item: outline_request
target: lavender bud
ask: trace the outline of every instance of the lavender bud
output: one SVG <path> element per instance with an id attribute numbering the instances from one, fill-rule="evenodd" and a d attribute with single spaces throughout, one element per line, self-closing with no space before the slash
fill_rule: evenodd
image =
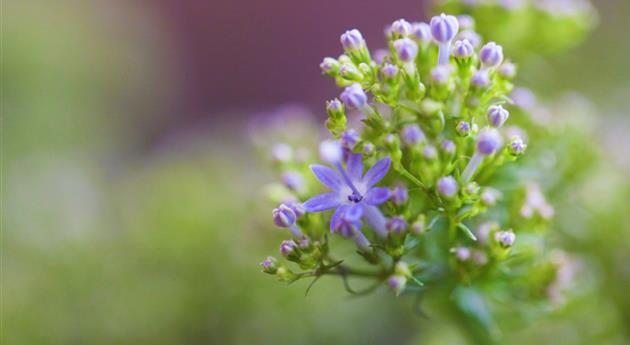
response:
<path id="1" fill-rule="evenodd" d="M 298 256 L 297 250 L 298 250 L 296 243 L 292 240 L 285 240 L 281 242 L 280 248 L 280 252 L 282 256 L 288 259 L 293 260 Z"/>
<path id="2" fill-rule="evenodd" d="M 424 44 L 428 43 L 432 40 L 431 28 L 428 23 L 418 22 L 417 22 L 412 24 L 412 35 L 420 42 Z"/>
<path id="3" fill-rule="evenodd" d="M 410 35 L 412 31 L 412 28 L 410 23 L 403 19 L 400 19 L 393 22 L 390 29 L 392 33 L 402 37 Z"/>
<path id="4" fill-rule="evenodd" d="M 264 261 L 260 263 L 263 272 L 269 274 L 274 274 L 277 272 L 278 268 L 278 264 L 277 260 L 273 257 L 272 256 L 268 256 Z"/>
<path id="5" fill-rule="evenodd" d="M 345 112 L 345 108 L 343 104 L 339 99 L 336 98 L 332 100 L 327 102 L 326 109 L 329 116 L 333 118 L 337 119 L 344 116 Z"/>
<path id="6" fill-rule="evenodd" d="M 344 49 L 348 51 L 356 51 L 361 49 L 365 46 L 365 42 L 361 33 L 357 29 L 353 29 L 348 31 L 341 35 L 340 41 Z"/>
<path id="7" fill-rule="evenodd" d="M 472 253 L 472 259 L 474 263 L 480 266 L 482 266 L 488 263 L 488 257 L 485 252 L 484 252 L 480 250 L 474 250 Z"/>
<path id="8" fill-rule="evenodd" d="M 374 145 L 370 143 L 365 143 L 363 147 L 363 151 L 364 155 L 368 156 L 372 155 L 375 151 L 375 147 Z"/>
<path id="9" fill-rule="evenodd" d="M 272 211 L 273 220 L 275 224 L 279 227 L 285 227 L 283 228 L 289 227 L 295 223 L 297 217 L 295 213 L 291 208 L 284 204 L 282 204 L 277 208 Z"/>
<path id="10" fill-rule="evenodd" d="M 480 60 L 483 67 L 488 68 L 497 67 L 503 60 L 503 53 L 502 46 L 498 45 L 494 42 L 489 42 L 482 47 L 479 53 Z"/>
<path id="11" fill-rule="evenodd" d="M 391 192 L 391 199 L 394 204 L 399 206 L 403 205 L 407 202 L 408 198 L 408 192 L 407 188 L 401 185 L 399 185 L 394 188 Z"/>
<path id="12" fill-rule="evenodd" d="M 509 153 L 514 156 L 518 156 L 523 154 L 526 150 L 527 146 L 523 140 L 519 137 L 513 137 L 510 142 L 508 146 Z"/>
<path id="13" fill-rule="evenodd" d="M 296 191 L 296 192 L 300 190 L 304 187 L 304 183 L 302 175 L 300 173 L 293 171 L 287 171 L 289 172 L 285 172 L 282 176 L 282 181 L 283 183 L 289 190 Z"/>
<path id="14" fill-rule="evenodd" d="M 452 54 L 457 58 L 460 59 L 466 59 L 471 57 L 474 53 L 474 48 L 470 42 L 468 40 L 464 39 L 465 40 L 459 40 L 454 43 Z"/>
<path id="15" fill-rule="evenodd" d="M 450 140 L 444 140 L 441 145 L 442 150 L 445 154 L 450 155 L 454 154 L 456 151 L 456 146 L 454 142 Z"/>
<path id="16" fill-rule="evenodd" d="M 502 144 L 502 137 L 496 129 L 488 128 L 483 130 L 478 134 L 477 139 L 477 152 L 482 155 L 489 155 L 495 152 Z"/>
<path id="17" fill-rule="evenodd" d="M 327 140 L 322 142 L 319 146 L 319 154 L 321 160 L 332 165 L 334 165 L 342 161 L 343 155 L 341 145 L 338 141 L 332 140 Z"/>
<path id="18" fill-rule="evenodd" d="M 513 246 L 513 245 L 515 241 L 515 235 L 511 229 L 510 230 L 504 231 L 500 231 L 495 234 L 495 240 L 502 246 L 500 247 L 507 248 Z"/>
<path id="19" fill-rule="evenodd" d="M 505 122 L 509 116 L 509 112 L 500 105 L 493 105 L 488 108 L 487 117 L 488 121 L 490 125 L 496 128 L 500 128 Z"/>
<path id="20" fill-rule="evenodd" d="M 349 64 L 345 64 L 343 65 L 342 65 L 339 71 L 339 75 L 345 79 L 355 81 L 359 81 L 363 79 L 363 74 L 354 66 Z"/>
<path id="21" fill-rule="evenodd" d="M 391 80 L 395 79 L 398 74 L 399 70 L 398 67 L 392 64 L 388 63 L 386 63 L 381 69 L 381 74 L 385 80 Z"/>
<path id="22" fill-rule="evenodd" d="M 401 234 L 405 231 L 407 227 L 407 223 L 404 218 L 403 218 L 399 216 L 394 216 L 387 220 L 386 227 L 386 228 L 390 233 Z"/>
<path id="23" fill-rule="evenodd" d="M 335 76 L 339 72 L 340 66 L 339 62 L 335 59 L 330 57 L 325 57 L 320 65 L 320 67 L 324 74 Z"/>
<path id="24" fill-rule="evenodd" d="M 450 198 L 456 195 L 458 191 L 458 185 L 455 179 L 451 176 L 446 176 L 441 178 L 440 178 L 437 183 L 437 188 L 439 193 L 444 196 L 448 198 Z"/>
<path id="25" fill-rule="evenodd" d="M 485 188 L 481 195 L 481 200 L 484 205 L 488 207 L 491 207 L 495 205 L 497 200 L 500 196 L 500 192 L 492 188 Z"/>
<path id="26" fill-rule="evenodd" d="M 458 247 L 452 249 L 451 252 L 454 253 L 457 260 L 462 261 L 466 261 L 471 258 L 471 254 L 470 249 L 469 249 L 465 247 Z"/>
<path id="27" fill-rule="evenodd" d="M 350 128 L 341 134 L 341 141 L 342 147 L 352 150 L 360 140 L 360 136 L 358 132 L 355 130 Z"/>
<path id="28" fill-rule="evenodd" d="M 516 75 L 516 65 L 510 62 L 505 62 L 499 67 L 498 71 L 500 76 L 506 79 L 511 79 L 515 77 Z"/>
<path id="29" fill-rule="evenodd" d="M 471 83 L 474 87 L 481 88 L 485 88 L 489 86 L 490 84 L 490 78 L 488 72 L 485 70 L 479 70 L 475 72 L 471 78 Z"/>
<path id="30" fill-rule="evenodd" d="M 437 65 L 431 72 L 431 79 L 433 83 L 440 85 L 446 84 L 447 83 L 449 79 L 451 74 L 451 70 L 450 65 Z"/>
<path id="31" fill-rule="evenodd" d="M 416 235 L 420 235 L 424 233 L 427 229 L 426 228 L 426 217 L 422 214 L 418 216 L 418 218 L 411 225 L 411 232 Z"/>
<path id="32" fill-rule="evenodd" d="M 456 36 L 458 40 L 466 40 L 475 48 L 479 47 L 481 43 L 481 38 L 476 32 L 472 31 L 462 31 Z"/>
<path id="33" fill-rule="evenodd" d="M 465 188 L 464 191 L 467 195 L 475 195 L 479 192 L 480 188 L 478 184 L 477 183 L 473 181 L 473 182 L 468 183 Z"/>
<path id="34" fill-rule="evenodd" d="M 458 135 L 463 137 L 467 136 L 471 133 L 472 129 L 471 128 L 470 123 L 469 123 L 465 121 L 460 121 L 456 126 L 456 131 L 458 134 Z"/>
<path id="35" fill-rule="evenodd" d="M 437 150 L 434 146 L 430 145 L 426 145 L 423 149 L 422 153 L 424 158 L 428 160 L 433 160 L 437 158 L 438 154 Z"/>
<path id="36" fill-rule="evenodd" d="M 457 33 L 459 28 L 459 24 L 456 17 L 442 13 L 440 16 L 434 16 L 431 20 L 430 24 L 431 30 L 432 35 L 435 40 L 440 43 L 448 43 L 454 38 Z"/>
<path id="37" fill-rule="evenodd" d="M 414 60 L 418 53 L 418 45 L 412 40 L 408 38 L 402 38 L 397 40 L 393 44 L 395 49 L 397 53 L 398 58 L 402 61 L 406 62 L 410 62 Z"/>
<path id="38" fill-rule="evenodd" d="M 287 162 L 293 159 L 293 149 L 287 144 L 281 143 L 273 145 L 271 152 L 271 155 L 273 160 L 279 162 Z"/>
<path id="39" fill-rule="evenodd" d="M 410 124 L 403 127 L 401 131 L 401 137 L 404 143 L 408 145 L 414 145 L 419 143 L 425 140 L 425 136 L 419 126 L 415 124 Z"/>
<path id="40" fill-rule="evenodd" d="M 473 30 L 475 25 L 473 17 L 469 15 L 458 15 L 457 18 L 459 24 L 462 31 L 467 30 Z"/>
<path id="41" fill-rule="evenodd" d="M 360 84 L 354 83 L 344 89 L 340 96 L 341 99 L 346 106 L 350 108 L 361 108 L 365 106 L 367 102 L 367 96 L 363 90 Z"/>
<path id="42" fill-rule="evenodd" d="M 313 248 L 313 242 L 308 238 L 303 238 L 298 241 L 298 245 L 300 249 L 304 251 L 308 251 Z"/>
<path id="43" fill-rule="evenodd" d="M 403 276 L 399 275 L 391 275 L 387 280 L 387 285 L 393 290 L 396 295 L 398 295 L 403 292 L 406 286 L 407 280 L 407 278 Z"/>

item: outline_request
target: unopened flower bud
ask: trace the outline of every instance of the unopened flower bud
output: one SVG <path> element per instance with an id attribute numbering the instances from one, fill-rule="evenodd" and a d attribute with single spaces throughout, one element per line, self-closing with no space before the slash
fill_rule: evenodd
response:
<path id="1" fill-rule="evenodd" d="M 517 136 L 512 138 L 508 146 L 509 153 L 514 156 L 518 156 L 523 154 L 525 151 L 527 147 L 526 143 L 519 137 Z"/>
<path id="2" fill-rule="evenodd" d="M 499 66 L 503 60 L 503 53 L 502 46 L 498 45 L 494 42 L 489 42 L 482 47 L 479 53 L 479 57 L 482 65 L 485 68 L 490 68 Z"/>
<path id="3" fill-rule="evenodd" d="M 480 266 L 482 266 L 488 263 L 488 257 L 485 252 L 484 252 L 480 250 L 474 250 L 472 253 L 472 259 L 474 263 Z"/>
<path id="4" fill-rule="evenodd" d="M 478 184 L 479 183 L 473 182 L 468 183 L 464 189 L 465 194 L 469 195 L 470 196 L 475 195 L 479 192 L 480 188 Z"/>
<path id="5" fill-rule="evenodd" d="M 306 212 L 306 211 L 303 205 L 299 202 L 294 200 L 289 200 L 291 201 L 287 201 L 283 204 L 285 205 L 291 209 L 295 214 L 297 219 L 298 219 L 303 216 Z"/>
<path id="6" fill-rule="evenodd" d="M 389 51 L 385 49 L 378 49 L 374 51 L 372 55 L 375 62 L 380 65 L 381 64 L 382 64 L 386 61 L 389 56 Z"/>
<path id="7" fill-rule="evenodd" d="M 349 129 L 342 133 L 341 137 L 341 141 L 342 147 L 352 150 L 360 140 L 360 136 L 358 132 L 353 129 Z"/>
<path id="8" fill-rule="evenodd" d="M 391 33 L 394 34 L 398 35 L 400 37 L 404 37 L 410 35 L 412 31 L 412 28 L 410 23 L 403 19 L 399 19 L 399 20 L 394 21 L 391 26 Z"/>
<path id="9" fill-rule="evenodd" d="M 304 185 L 304 181 L 302 176 L 300 173 L 293 171 L 288 171 L 282 174 L 282 181 L 285 187 L 286 187 L 290 190 L 298 192 L 303 189 Z"/>
<path id="10" fill-rule="evenodd" d="M 404 218 L 403 218 L 399 216 L 394 216 L 387 220 L 386 227 L 386 228 L 390 233 L 401 234 L 405 231 L 407 227 L 407 223 Z"/>
<path id="11" fill-rule="evenodd" d="M 404 276 L 398 275 L 391 275 L 387 280 L 387 284 L 393 291 L 396 295 L 398 295 L 403 292 L 406 286 L 407 280 L 408 279 Z"/>
<path id="12" fill-rule="evenodd" d="M 469 41 L 471 45 L 475 48 L 479 47 L 481 43 L 481 37 L 475 32 L 470 30 L 466 30 L 461 32 L 456 36 L 458 40 L 465 40 Z"/>
<path id="13" fill-rule="evenodd" d="M 446 84 L 447 83 L 449 79 L 451 74 L 451 70 L 450 65 L 437 65 L 431 72 L 431 79 L 433 83 L 440 85 Z"/>
<path id="14" fill-rule="evenodd" d="M 468 136 L 471 132 L 472 131 L 471 128 L 470 123 L 469 123 L 465 121 L 460 121 L 456 126 L 456 131 L 458 134 L 459 135 L 463 137 Z"/>
<path id="15" fill-rule="evenodd" d="M 399 70 L 398 67 L 392 64 L 388 63 L 386 63 L 381 69 L 381 74 L 385 80 L 394 80 L 398 74 Z"/>
<path id="16" fill-rule="evenodd" d="M 470 42 L 468 40 L 464 39 L 465 40 L 459 40 L 454 43 L 452 54 L 457 58 L 460 59 L 466 59 L 471 57 L 474 53 L 474 48 Z"/>
<path id="17" fill-rule="evenodd" d="M 469 260 L 471 256 L 471 252 L 469 248 L 463 247 L 458 247 L 451 249 L 451 251 L 459 261 L 465 261 Z"/>
<path id="18" fill-rule="evenodd" d="M 414 60 L 418 53 L 418 45 L 412 40 L 408 38 L 402 38 L 394 41 L 394 49 L 396 50 L 398 58 L 402 61 L 406 62 L 410 62 Z"/>
<path id="19" fill-rule="evenodd" d="M 473 30 L 474 28 L 474 19 L 469 15 L 458 15 L 457 18 L 459 25 L 462 30 Z"/>
<path id="20" fill-rule="evenodd" d="M 260 263 L 263 272 L 269 274 L 276 274 L 277 271 L 279 266 L 278 267 L 278 262 L 274 257 L 270 256 L 268 256 L 264 261 Z"/>
<path id="21" fill-rule="evenodd" d="M 498 128 L 502 126 L 509 117 L 509 112 L 500 105 L 493 105 L 488 108 L 487 115 L 488 122 L 492 127 Z"/>
<path id="22" fill-rule="evenodd" d="M 327 102 L 326 109 L 329 116 L 336 119 L 344 116 L 345 114 L 345 109 L 343 103 L 338 99 L 336 98 L 332 100 Z"/>
<path id="23" fill-rule="evenodd" d="M 448 155 L 453 155 L 456 151 L 456 146 L 454 142 L 450 140 L 447 139 L 443 141 L 441 145 L 441 148 L 444 153 Z"/>
<path id="24" fill-rule="evenodd" d="M 395 187 L 392 191 L 391 195 L 391 199 L 394 204 L 399 206 L 403 205 L 407 202 L 408 198 L 408 192 L 407 188 L 401 185 Z"/>
<path id="25" fill-rule="evenodd" d="M 488 72 L 485 70 L 479 70 L 475 72 L 471 78 L 471 84 L 475 87 L 480 89 L 485 88 L 489 86 L 491 81 Z"/>
<path id="26" fill-rule="evenodd" d="M 492 188 L 485 188 L 481 195 L 481 200 L 484 205 L 488 207 L 491 207 L 495 205 L 497 200 L 501 195 L 500 192 Z"/>
<path id="27" fill-rule="evenodd" d="M 434 146 L 430 145 L 426 145 L 422 150 L 422 154 L 425 159 L 430 160 L 434 160 L 438 157 L 438 153 L 436 148 Z"/>
<path id="28" fill-rule="evenodd" d="M 332 140 L 324 140 L 319 146 L 319 154 L 321 160 L 332 165 L 334 165 L 338 163 L 342 160 L 343 156 L 341 145 L 338 141 Z"/>
<path id="29" fill-rule="evenodd" d="M 416 235 L 420 235 L 424 233 L 427 229 L 426 228 L 426 219 L 425 215 L 422 214 L 418 216 L 416 220 L 412 223 L 410 228 L 412 233 Z"/>
<path id="30" fill-rule="evenodd" d="M 489 155 L 495 152 L 502 144 L 502 140 L 501 136 L 497 130 L 492 128 L 488 128 L 483 130 L 478 134 L 477 139 L 477 152 L 482 155 Z"/>
<path id="31" fill-rule="evenodd" d="M 458 191 L 458 185 L 456 180 L 451 176 L 446 176 L 439 179 L 437 183 L 437 188 L 439 193 L 445 197 L 450 198 L 456 195 Z"/>
<path id="32" fill-rule="evenodd" d="M 290 260 L 294 260 L 299 257 L 297 244 L 292 240 L 285 240 L 281 242 L 280 248 L 280 252 L 282 256 Z"/>
<path id="33" fill-rule="evenodd" d="M 366 105 L 367 101 L 367 96 L 363 90 L 360 84 L 354 83 L 344 89 L 340 96 L 341 99 L 346 106 L 350 108 L 361 108 Z"/>
<path id="34" fill-rule="evenodd" d="M 339 62 L 335 59 L 330 57 L 325 57 L 320 65 L 321 70 L 324 74 L 332 76 L 336 76 L 339 72 L 340 66 Z"/>
<path id="35" fill-rule="evenodd" d="M 428 43 L 432 40 L 431 28 L 428 23 L 418 22 L 412 24 L 412 35 L 419 41 L 424 44 Z"/>
<path id="36" fill-rule="evenodd" d="M 345 79 L 348 80 L 355 81 L 359 81 L 363 79 L 363 75 L 355 66 L 347 64 L 343 64 L 345 65 L 342 65 L 339 71 L 339 75 Z"/>
<path id="37" fill-rule="evenodd" d="M 375 147 L 374 145 L 370 143 L 367 143 L 363 145 L 363 151 L 364 155 L 369 156 L 371 156 L 375 151 Z"/>
<path id="38" fill-rule="evenodd" d="M 340 36 L 340 41 L 344 49 L 348 51 L 356 51 L 361 49 L 365 46 L 365 42 L 362 35 L 358 29 L 354 29 L 347 31 Z"/>
<path id="39" fill-rule="evenodd" d="M 408 145 L 415 145 L 425 140 L 425 136 L 419 126 L 415 124 L 410 124 L 403 127 L 401 131 L 401 137 L 403 142 Z"/>
<path id="40" fill-rule="evenodd" d="M 432 36 L 433 36 L 434 40 L 440 43 L 445 43 L 449 42 L 454 38 L 457 33 L 459 29 L 459 24 L 457 18 L 451 15 L 447 15 L 443 13 L 439 16 L 434 16 L 431 20 L 430 24 Z"/>
<path id="41" fill-rule="evenodd" d="M 515 235 L 512 230 L 508 230 L 506 231 L 500 231 L 495 234 L 495 240 L 504 248 L 512 247 L 515 241 Z"/>
<path id="42" fill-rule="evenodd" d="M 516 65 L 510 62 L 505 62 L 499 67 L 498 71 L 500 76 L 506 79 L 511 79 L 515 77 L 516 75 Z"/>
<path id="43" fill-rule="evenodd" d="M 275 208 L 272 212 L 274 224 L 280 227 L 289 227 L 295 223 L 297 217 L 295 213 L 291 208 L 284 204 L 282 204 L 277 208 Z"/>

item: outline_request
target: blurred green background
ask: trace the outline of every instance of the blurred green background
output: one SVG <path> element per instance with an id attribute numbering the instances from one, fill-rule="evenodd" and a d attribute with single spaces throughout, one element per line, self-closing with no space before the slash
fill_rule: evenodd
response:
<path id="1" fill-rule="evenodd" d="M 236 81 L 238 97 L 199 103 L 194 81 L 181 66 L 191 60 L 182 40 L 190 33 L 179 25 L 187 12 L 177 12 L 177 2 L 70 1 L 52 2 L 10 2 L 3 3 L 2 106 L 3 199 L 2 222 L 2 344 L 462 344 L 463 340 L 436 311 L 428 319 L 413 314 L 411 298 L 394 298 L 385 290 L 363 298 L 349 297 L 336 279 L 322 280 L 306 298 L 304 281 L 288 287 L 259 272 L 258 262 L 274 252 L 283 234 L 271 226 L 270 209 L 261 187 L 274 179 L 264 160 L 255 156 L 248 133 L 249 113 L 271 109 L 270 105 L 256 99 L 248 103 L 248 96 L 261 91 L 246 80 Z M 559 228 L 573 230 L 556 236 L 557 244 L 581 256 L 588 266 L 589 284 L 564 307 L 505 337 L 508 344 L 546 343 L 551 339 L 558 344 L 629 344 L 630 340 L 630 177 L 630 69 L 627 64 L 630 48 L 626 30 L 630 3 L 624 0 L 598 1 L 599 26 L 585 43 L 567 54 L 545 58 L 529 57 L 521 72 L 522 83 L 550 99 L 576 89 L 589 100 L 585 103 L 565 102 L 567 111 L 594 116 L 583 129 L 594 139 L 586 144 L 603 158 L 583 173 L 571 192 L 556 204 Z M 308 71 L 300 85 L 323 80 L 316 67 L 321 57 L 337 51 L 319 51 L 315 57 L 299 55 L 299 45 L 276 54 L 299 56 L 295 64 Z M 218 65 L 210 60 L 200 64 L 219 86 L 241 65 Z M 414 20 L 422 18 L 420 2 L 402 1 L 390 11 Z M 314 107 L 308 88 L 284 101 L 302 102 L 323 114 L 319 103 Z M 280 93 L 291 87 L 291 75 L 267 82 Z M 341 16 L 330 25 L 335 33 L 355 24 L 352 19 Z M 369 18 L 371 32 L 378 33 L 391 18 Z M 261 68 L 273 64 L 273 55 L 249 62 Z M 224 48 L 201 36 L 197 38 L 211 52 Z M 283 40 L 280 34 L 251 31 L 267 40 Z M 321 18 L 305 17 L 313 36 Z M 269 4 L 281 13 L 288 12 L 286 2 Z M 253 73 L 247 76 L 262 86 L 268 81 Z M 317 38 L 335 46 L 336 36 Z M 333 97 L 333 87 L 321 91 Z M 179 22 L 166 14 L 179 13 Z M 241 47 L 253 59 L 258 55 Z M 204 21 L 202 14 L 189 21 Z M 579 150 L 572 159 L 581 159 Z"/>

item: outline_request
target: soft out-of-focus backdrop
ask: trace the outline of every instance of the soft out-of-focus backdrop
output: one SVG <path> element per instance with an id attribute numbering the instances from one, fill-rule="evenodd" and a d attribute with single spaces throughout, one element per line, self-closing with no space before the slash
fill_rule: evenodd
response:
<path id="1" fill-rule="evenodd" d="M 272 179 L 263 162 L 253 154 L 248 130 L 252 113 L 259 117 L 285 102 L 302 104 L 322 119 L 323 101 L 337 95 L 333 83 L 320 75 L 318 64 L 323 56 L 338 54 L 338 35 L 347 28 L 360 27 L 369 42 L 379 42 L 385 24 L 402 16 L 411 20 L 427 19 L 423 1 L 219 1 L 4 1 L 2 16 L 3 150 L 2 336 L 3 343 L 10 344 L 426 344 L 459 343 L 438 316 L 421 322 L 405 301 L 381 292 L 364 298 L 350 298 L 334 279 L 320 283 L 307 298 L 302 283 L 287 287 L 260 273 L 257 264 L 282 236 L 270 226 L 269 209 L 259 187 Z M 589 294 L 510 338 L 512 345 L 552 337 L 562 344 L 627 344 L 630 338 L 630 299 L 623 287 L 630 286 L 628 246 L 630 235 L 630 158 L 629 119 L 630 69 L 627 65 L 630 48 L 626 30 L 630 3 L 624 0 L 597 0 L 599 26 L 585 43 L 568 54 L 541 59 L 532 57 L 520 80 L 551 98 L 572 89 L 586 96 L 598 118 L 588 126 L 605 157 L 586 189 L 588 232 L 569 235 L 566 246 L 583 255 L 596 269 Z M 591 107 L 571 101 L 575 113 Z"/>

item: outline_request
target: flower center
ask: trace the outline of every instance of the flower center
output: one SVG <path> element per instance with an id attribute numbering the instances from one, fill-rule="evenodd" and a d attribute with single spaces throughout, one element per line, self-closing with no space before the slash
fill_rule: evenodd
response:
<path id="1" fill-rule="evenodd" d="M 359 203 L 363 198 L 359 193 L 354 193 L 353 191 L 353 193 L 347 196 L 348 200 L 351 202 L 355 203 Z"/>

